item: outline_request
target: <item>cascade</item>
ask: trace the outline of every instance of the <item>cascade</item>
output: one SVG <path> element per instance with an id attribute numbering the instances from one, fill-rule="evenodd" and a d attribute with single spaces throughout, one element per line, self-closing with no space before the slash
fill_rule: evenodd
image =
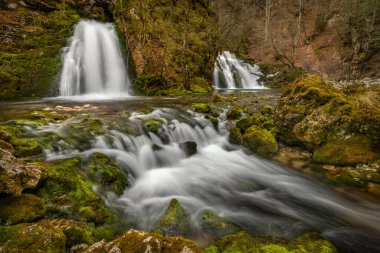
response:
<path id="1" fill-rule="evenodd" d="M 130 83 L 123 60 L 116 32 L 113 24 L 85 20 L 79 22 L 76 26 L 72 37 L 70 38 L 68 47 L 65 48 L 62 56 L 63 66 L 60 78 L 60 84 L 59 91 L 61 96 L 74 96 L 91 94 L 114 95 L 128 94 L 128 90 Z"/>
<path id="2" fill-rule="evenodd" d="M 239 59 L 233 54 L 227 51 L 224 51 L 219 54 L 216 60 L 214 71 L 214 81 L 213 81 L 215 89 L 261 89 L 265 88 L 259 80 L 263 76 L 258 65 L 252 65 L 245 62 Z"/>

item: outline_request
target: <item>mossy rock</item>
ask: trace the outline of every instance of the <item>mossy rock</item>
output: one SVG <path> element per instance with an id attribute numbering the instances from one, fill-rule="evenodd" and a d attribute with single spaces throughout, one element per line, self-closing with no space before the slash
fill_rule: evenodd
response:
<path id="1" fill-rule="evenodd" d="M 5 142 L 10 143 L 12 139 L 12 134 L 6 131 L 0 130 L 0 140 L 4 141 Z"/>
<path id="2" fill-rule="evenodd" d="M 3 149 L 8 151 L 12 153 L 14 153 L 15 150 L 14 150 L 13 146 L 9 143 L 2 140 L 0 140 L 0 149 Z"/>
<path id="3" fill-rule="evenodd" d="M 28 194 L 23 194 L 19 196 L 11 196 L 0 199 L 0 224 L 5 224 L 9 225 L 28 222 L 31 222 L 35 220 L 44 216 L 46 210 L 45 209 L 44 201 L 34 195 Z"/>
<path id="4" fill-rule="evenodd" d="M 226 113 L 227 119 L 232 120 L 233 120 L 237 119 L 241 117 L 243 113 L 243 110 L 240 108 L 236 106 L 231 107 Z"/>
<path id="5" fill-rule="evenodd" d="M 214 212 L 207 210 L 202 215 L 201 223 L 202 231 L 208 233 L 215 235 L 222 236 L 229 234 L 233 234 L 241 230 L 239 227 L 229 222 L 228 222 L 214 213 Z"/>
<path id="6" fill-rule="evenodd" d="M 160 129 L 162 128 L 163 124 L 161 121 L 157 120 L 149 120 L 145 122 L 144 123 L 144 128 L 149 132 L 151 132 L 155 134 L 158 134 Z"/>
<path id="7" fill-rule="evenodd" d="M 272 133 L 267 130 L 261 128 L 257 126 L 251 126 L 246 132 L 243 136 L 242 139 L 242 145 L 244 146 L 253 152 L 258 154 L 258 155 L 266 157 L 270 157 L 276 154 L 278 150 L 278 145 L 276 140 Z"/>
<path id="8" fill-rule="evenodd" d="M 333 141 L 326 144 L 316 150 L 313 156 L 313 160 L 317 162 L 336 165 L 355 165 L 361 163 L 367 163 L 376 160 L 380 158 L 380 153 L 373 142 L 368 137 L 361 135 L 353 135 L 347 139 L 339 141 Z"/>
<path id="9" fill-rule="evenodd" d="M 211 90 L 211 88 L 207 81 L 204 78 L 200 77 L 195 77 L 191 80 L 190 81 L 190 89 L 193 93 L 200 94 L 209 93 Z"/>
<path id="10" fill-rule="evenodd" d="M 93 153 L 84 164 L 82 168 L 86 173 L 91 181 L 101 186 L 106 190 L 110 190 L 114 192 L 118 195 L 121 195 L 126 187 L 128 186 L 128 177 L 117 164 L 105 155 L 101 153 Z"/>
<path id="11" fill-rule="evenodd" d="M 213 95 L 212 100 L 213 104 L 214 103 L 224 102 L 228 99 L 220 94 L 217 93 Z"/>
<path id="12" fill-rule="evenodd" d="M 33 253 L 37 252 L 58 253 L 62 253 L 66 252 L 65 246 L 65 242 L 66 238 L 63 232 L 51 225 L 38 222 L 40 223 L 25 224 L 21 224 L 13 226 L 0 226 L 0 248 L 2 252 L 14 252 Z"/>
<path id="13" fill-rule="evenodd" d="M 98 253 L 103 252 L 153 252 L 172 253 L 176 252 L 189 253 L 201 253 L 202 251 L 195 243 L 191 241 L 184 238 L 178 237 L 163 237 L 156 234 L 131 229 L 127 232 L 121 236 L 110 242 L 102 241 L 98 242 L 91 246 L 84 246 L 80 252 L 87 253 L 94 252 Z"/>
<path id="14" fill-rule="evenodd" d="M 177 199 L 172 199 L 165 213 L 159 220 L 155 226 L 155 231 L 165 236 L 183 235 L 182 236 L 189 234 L 190 230 L 190 222 L 189 217 Z"/>
<path id="15" fill-rule="evenodd" d="M 227 235 L 218 240 L 216 244 L 208 247 L 205 249 L 205 253 L 225 253 L 229 252 L 238 253 L 306 253 L 304 252 L 313 253 L 336 253 L 337 251 L 335 247 L 331 243 L 314 233 L 307 233 L 298 237 L 294 240 L 290 242 L 286 240 L 278 238 L 253 236 L 243 232 L 241 232 L 234 235 Z"/>
<path id="16" fill-rule="evenodd" d="M 39 142 L 33 139 L 24 139 L 12 138 L 11 144 L 12 144 L 15 150 L 14 155 L 17 157 L 21 157 L 34 156 L 41 155 L 43 151 L 43 149 L 39 143 Z"/>
<path id="17" fill-rule="evenodd" d="M 261 114 L 265 116 L 269 116 L 273 114 L 274 108 L 271 106 L 264 106 L 259 109 L 259 110 Z"/>
<path id="18" fill-rule="evenodd" d="M 111 215 L 109 211 L 99 196 L 96 195 L 92 190 L 93 183 L 86 181 L 84 175 L 81 175 L 81 159 L 70 159 L 72 160 L 61 161 L 54 164 L 44 166 L 44 171 L 46 175 L 45 181 L 44 181 L 39 189 L 39 193 L 44 200 L 47 208 L 47 216 L 50 218 L 70 218 L 74 217 L 78 220 L 93 222 L 96 224 L 100 224 L 111 223 L 115 220 L 115 216 Z"/>
<path id="19" fill-rule="evenodd" d="M 211 109 L 210 105 L 202 103 L 196 103 L 192 104 L 192 106 L 196 112 L 203 113 L 207 113 L 211 112 Z"/>
<path id="20" fill-rule="evenodd" d="M 240 128 L 236 127 L 232 127 L 229 132 L 228 139 L 232 144 L 235 144 L 240 145 L 242 141 L 242 136 L 243 136 Z"/>

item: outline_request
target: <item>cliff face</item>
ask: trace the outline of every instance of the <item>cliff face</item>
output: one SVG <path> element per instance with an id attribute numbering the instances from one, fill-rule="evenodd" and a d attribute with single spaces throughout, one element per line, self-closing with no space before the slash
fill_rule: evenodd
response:
<path id="1" fill-rule="evenodd" d="M 75 23 L 82 18 L 89 18 L 103 20 L 110 20 L 112 17 L 112 6 L 106 1 L 90 1 L 84 0 L 80 1 L 40 0 L 14 1 L 16 0 L 0 0 L 0 18 L 1 22 L 0 37 L 0 100 L 15 99 L 48 96 L 53 83 L 56 78 L 60 68 L 60 60 L 61 48 L 65 45 Z"/>

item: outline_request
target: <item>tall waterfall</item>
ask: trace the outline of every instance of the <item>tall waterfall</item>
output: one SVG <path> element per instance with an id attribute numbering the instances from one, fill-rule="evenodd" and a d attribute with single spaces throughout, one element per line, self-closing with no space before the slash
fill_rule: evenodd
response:
<path id="1" fill-rule="evenodd" d="M 259 89 L 266 88 L 260 83 L 259 79 L 264 74 L 262 74 L 258 65 L 253 65 L 246 63 L 238 58 L 233 54 L 227 51 L 224 51 L 218 55 L 215 65 L 214 72 L 214 87 L 217 89 Z"/>
<path id="2" fill-rule="evenodd" d="M 94 21 L 80 21 L 75 28 L 74 34 L 69 41 L 69 46 L 64 49 L 63 58 L 63 68 L 60 79 L 60 96 L 74 96 L 88 94 L 117 95 L 127 94 L 130 81 L 128 77 L 121 53 L 117 35 L 113 24 L 107 23 L 101 23 Z"/>

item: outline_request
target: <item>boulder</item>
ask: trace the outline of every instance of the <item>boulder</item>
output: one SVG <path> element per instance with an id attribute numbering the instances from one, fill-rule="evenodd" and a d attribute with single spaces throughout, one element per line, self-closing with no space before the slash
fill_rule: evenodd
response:
<path id="1" fill-rule="evenodd" d="M 278 150 L 278 145 L 276 140 L 272 133 L 265 129 L 261 128 L 257 126 L 251 126 L 246 132 L 243 136 L 242 139 L 242 145 L 249 149 L 251 151 L 258 154 L 258 155 L 266 157 L 270 157 L 276 154 Z"/>
<path id="2" fill-rule="evenodd" d="M 32 189 L 36 187 L 40 181 L 43 175 L 41 169 L 37 166 L 33 164 L 27 163 L 14 157 L 9 151 L 0 148 L 0 193 L 4 193 L 18 195 L 25 189 Z"/>
<path id="3" fill-rule="evenodd" d="M 203 113 L 207 113 L 211 112 L 211 109 L 210 105 L 202 103 L 196 103 L 192 104 L 192 106 L 196 112 Z"/>
<path id="4" fill-rule="evenodd" d="M 231 107 L 226 113 L 227 119 L 232 120 L 237 119 L 241 117 L 243 113 L 242 109 L 236 106 Z"/>

